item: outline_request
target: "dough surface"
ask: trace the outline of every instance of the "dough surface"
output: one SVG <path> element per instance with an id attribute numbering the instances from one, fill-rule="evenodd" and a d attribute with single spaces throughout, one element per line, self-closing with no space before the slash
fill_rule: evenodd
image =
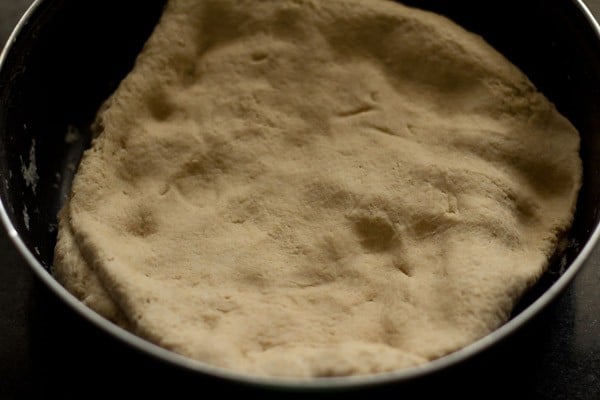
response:
<path id="1" fill-rule="evenodd" d="M 61 212 L 54 268 L 56 278 L 93 309 L 153 343 L 212 365 L 258 375 L 305 377 L 365 374 L 411 367 L 455 351 L 496 329 L 508 319 L 515 302 L 543 273 L 561 235 L 571 224 L 582 172 L 577 131 L 520 71 L 479 38 L 440 16 L 386 1 L 334 0 L 171 0 L 133 69 L 97 115 L 97 136 L 81 162 L 69 200 Z"/>

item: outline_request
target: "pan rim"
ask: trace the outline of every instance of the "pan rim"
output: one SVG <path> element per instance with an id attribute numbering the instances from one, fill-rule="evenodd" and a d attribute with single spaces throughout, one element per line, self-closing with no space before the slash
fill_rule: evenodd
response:
<path id="1" fill-rule="evenodd" d="M 78 314 L 111 336 L 143 353 L 174 366 L 215 377 L 267 388 L 310 391 L 323 390 L 349 389 L 389 383 L 400 383 L 427 376 L 458 364 L 489 348 L 510 335 L 536 316 L 568 286 L 590 255 L 600 238 L 600 224 L 597 224 L 584 247 L 562 275 L 546 291 L 527 307 L 500 327 L 482 338 L 454 352 L 416 367 L 378 374 L 343 377 L 311 378 L 294 378 L 266 377 L 242 373 L 215 366 L 180 355 L 143 339 L 114 324 L 90 309 L 58 283 L 51 274 L 36 258 L 28 248 L 10 219 L 4 204 L 4 199 L 0 198 L 0 221 L 12 243 L 35 274 L 53 293 Z M 37 10 L 50 0 L 35 0 L 24 14 L 10 35 L 0 56 L 0 71 L 4 68 L 7 59 L 23 30 L 31 21 Z M 571 0 L 583 15 L 600 41 L 600 26 L 583 0 Z"/>

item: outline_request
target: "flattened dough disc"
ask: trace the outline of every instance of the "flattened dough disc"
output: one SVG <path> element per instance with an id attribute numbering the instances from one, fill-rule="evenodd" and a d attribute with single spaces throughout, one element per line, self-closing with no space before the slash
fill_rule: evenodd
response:
<path id="1" fill-rule="evenodd" d="M 172 0 L 132 71 L 98 114 L 98 134 L 79 167 L 70 199 L 62 211 L 54 270 L 57 278 L 92 308 L 148 340 L 176 352 L 218 366 L 252 374 L 302 377 L 362 374 L 406 368 L 445 355 L 489 333 L 506 321 L 516 301 L 542 274 L 562 232 L 571 224 L 582 172 L 577 131 L 517 69 L 479 38 L 440 16 L 380 0 L 252 0 Z"/>

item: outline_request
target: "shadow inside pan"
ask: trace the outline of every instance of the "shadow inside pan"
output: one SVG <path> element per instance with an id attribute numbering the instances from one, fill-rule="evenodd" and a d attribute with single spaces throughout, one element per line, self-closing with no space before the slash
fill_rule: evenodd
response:
<path id="1" fill-rule="evenodd" d="M 118 0 L 56 0 L 43 2 L 23 28 L 6 60 L 0 73 L 0 194 L 11 221 L 23 241 L 45 268 L 51 265 L 56 237 L 56 216 L 67 194 L 82 153 L 91 140 L 89 127 L 99 106 L 116 88 L 120 81 L 131 69 L 136 57 L 159 18 L 165 0 L 134 0 L 125 2 Z M 599 217 L 597 205 L 600 199 L 600 162 L 595 161 L 594 154 L 600 154 L 600 142 L 596 133 L 600 130 L 600 46 L 596 33 L 573 1 L 530 1 L 406 0 L 407 4 L 442 13 L 470 30 L 477 32 L 524 71 L 574 124 L 582 135 L 581 155 L 584 165 L 584 185 L 581 191 L 574 225 L 567 239 L 570 245 L 565 254 L 555 258 L 549 271 L 523 299 L 514 312 L 519 313 L 550 287 L 575 258 L 597 225 Z"/>
<path id="2" fill-rule="evenodd" d="M 31 17 L 14 43 L 0 74 L 0 147 L 0 174 L 2 178 L 1 193 L 6 210 L 24 242 L 46 269 L 51 265 L 56 237 L 56 216 L 69 191 L 72 179 L 84 149 L 90 144 L 91 136 L 89 127 L 101 103 L 115 90 L 122 79 L 132 67 L 139 52 L 158 21 L 165 0 L 137 0 L 124 2 L 117 0 L 89 1 L 59 0 L 43 2 Z"/>

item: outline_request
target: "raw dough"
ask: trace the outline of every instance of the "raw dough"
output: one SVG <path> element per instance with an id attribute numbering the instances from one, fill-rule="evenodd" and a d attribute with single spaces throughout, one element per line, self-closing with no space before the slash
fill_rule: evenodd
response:
<path id="1" fill-rule="evenodd" d="M 542 274 L 559 238 L 571 224 L 582 172 L 577 131 L 521 72 L 479 38 L 442 17 L 386 1 L 334 0 L 172 0 L 132 71 L 97 115 L 98 135 L 80 165 L 70 198 L 61 213 L 54 269 L 57 278 L 87 305 L 153 343 L 213 365 L 253 374 L 304 377 L 364 374 L 410 367 L 450 353 L 491 332 L 507 320 L 516 301 Z"/>

